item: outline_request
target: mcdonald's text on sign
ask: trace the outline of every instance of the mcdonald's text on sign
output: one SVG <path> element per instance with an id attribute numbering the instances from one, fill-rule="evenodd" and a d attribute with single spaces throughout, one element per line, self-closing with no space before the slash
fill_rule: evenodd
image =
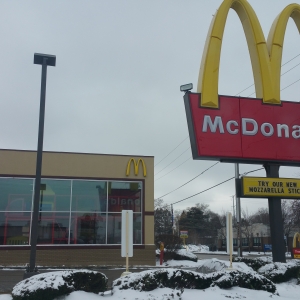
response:
<path id="1" fill-rule="evenodd" d="M 300 151 L 298 150 L 300 146 L 300 103 L 286 102 L 281 101 L 281 106 L 268 105 L 264 104 L 259 99 L 255 99 L 221 96 L 219 98 L 220 107 L 216 109 L 207 108 L 199 106 L 200 94 L 190 93 L 185 94 L 185 102 L 192 149 L 194 159 L 205 159 L 236 162 L 237 161 L 248 163 L 275 162 L 285 165 L 292 165 L 299 164 L 300 160 Z"/>
<path id="2" fill-rule="evenodd" d="M 275 178 L 253 177 L 241 177 L 241 193 L 237 193 L 242 197 L 259 197 L 257 198 L 270 197 L 291 198 L 293 199 L 300 198 L 300 179 L 284 178 Z"/>
<path id="3" fill-rule="evenodd" d="M 291 4 L 286 6 L 274 21 L 266 41 L 259 21 L 253 9 L 247 0 L 224 0 L 215 14 L 208 32 L 200 69 L 198 81 L 197 93 L 186 92 L 184 99 L 192 151 L 194 159 L 219 160 L 225 162 L 235 162 L 259 164 L 274 163 L 289 166 L 299 166 L 300 160 L 300 103 L 296 102 L 282 101 L 280 95 L 280 83 L 282 56 L 284 37 L 288 22 L 291 17 L 300 31 L 300 4 Z M 218 95 L 218 88 L 220 60 L 223 36 L 227 18 L 230 9 L 234 9 L 242 22 L 249 50 L 255 84 L 256 98 L 250 98 Z"/>

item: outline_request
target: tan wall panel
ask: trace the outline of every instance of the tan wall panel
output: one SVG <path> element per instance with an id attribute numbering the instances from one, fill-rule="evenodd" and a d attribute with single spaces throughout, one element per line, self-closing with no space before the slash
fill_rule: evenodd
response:
<path id="1" fill-rule="evenodd" d="M 153 245 L 154 243 L 154 216 L 145 216 L 145 244 L 148 245 Z"/>
<path id="2" fill-rule="evenodd" d="M 113 265 L 124 266 L 126 263 L 126 258 L 121 257 L 121 249 L 59 249 L 37 250 L 36 265 L 45 267 L 48 266 L 82 267 L 95 266 L 108 266 Z M 29 263 L 29 258 L 30 250 L 8 250 L 0 249 L 0 265 L 5 266 L 25 266 L 25 264 Z M 146 245 L 144 249 L 134 249 L 133 253 L 133 257 L 129 259 L 129 265 L 155 265 L 156 261 L 155 254 L 155 246 L 150 246 Z"/>

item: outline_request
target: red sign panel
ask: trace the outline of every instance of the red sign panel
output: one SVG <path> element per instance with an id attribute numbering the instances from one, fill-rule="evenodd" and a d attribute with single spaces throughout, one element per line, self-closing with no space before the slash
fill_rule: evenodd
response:
<path id="1" fill-rule="evenodd" d="M 280 105 L 275 105 L 263 104 L 262 100 L 258 99 L 227 96 L 219 96 L 219 109 L 214 109 L 210 108 L 200 107 L 200 100 L 201 94 L 187 93 L 184 98 L 193 155 L 193 159 L 204 159 L 226 161 L 230 162 L 259 163 L 273 162 L 291 166 L 300 165 L 300 103 L 282 101 Z"/>

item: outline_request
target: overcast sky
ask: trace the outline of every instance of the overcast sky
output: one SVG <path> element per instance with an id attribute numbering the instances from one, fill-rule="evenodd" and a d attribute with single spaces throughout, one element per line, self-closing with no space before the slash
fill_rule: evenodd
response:
<path id="1" fill-rule="evenodd" d="M 0 0 L 0 27 L 1 45 L 0 68 L 0 96 L 1 106 L 0 115 L 1 143 L 0 148 L 36 150 L 37 146 L 41 67 L 33 64 L 33 56 L 35 52 L 57 55 L 57 66 L 48 68 L 44 146 L 44 150 L 117 154 L 148 155 L 155 157 L 155 198 L 160 197 L 172 191 L 193 178 L 215 163 L 214 161 L 192 161 L 182 92 L 178 89 L 180 85 L 192 82 L 196 91 L 200 62 L 207 33 L 212 17 L 222 0 L 121 1 L 109 0 L 80 1 L 74 0 L 22 1 Z M 254 91 L 254 86 L 241 93 L 244 89 L 254 83 L 246 40 L 239 20 L 233 9 L 229 14 L 224 36 L 221 60 L 219 94 L 250 96 Z M 204 174 L 183 187 L 162 198 L 169 204 L 188 197 L 234 176 L 234 164 L 219 163 Z M 300 49 L 300 38 L 295 24 L 289 20 L 283 53 L 283 63 L 292 60 L 282 68 L 282 73 L 296 67 L 281 78 L 281 89 L 300 79 Z M 232 209 L 232 197 L 235 193 L 234 180 L 175 205 L 173 209 L 183 209 L 198 203 L 208 204 L 212 210 L 220 213 Z M 286 5 L 291 4 L 290 0 L 248 0 L 256 11 L 266 37 L 274 19 Z M 281 91 L 282 100 L 299 101 L 300 81 Z M 267 207 L 267 199 L 241 199 L 242 208 L 253 212 L 262 207 Z M 300 168 L 285 167 L 280 170 L 280 177 L 300 177 Z M 240 173 L 260 168 L 260 165 L 240 165 Z M 250 173 L 255 176 L 266 176 L 264 171 Z"/>

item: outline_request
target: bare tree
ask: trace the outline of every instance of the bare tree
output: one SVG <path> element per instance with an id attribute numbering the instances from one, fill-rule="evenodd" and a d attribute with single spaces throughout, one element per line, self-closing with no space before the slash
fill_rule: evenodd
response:
<path id="1" fill-rule="evenodd" d="M 282 211 L 282 215 L 284 232 L 284 236 L 286 237 L 287 244 L 288 246 L 288 239 L 291 233 L 295 227 L 297 227 L 298 212 L 296 207 L 294 206 L 297 206 L 297 202 L 292 201 L 293 200 L 282 200 L 281 207 Z M 288 251 L 290 250 L 292 249 L 288 249 Z"/>
<path id="2" fill-rule="evenodd" d="M 248 249 L 250 254 L 250 243 L 252 236 L 253 238 L 254 225 L 253 227 L 254 221 L 253 215 L 250 215 L 248 211 L 248 209 L 244 210 L 242 210 L 241 231 L 241 232 L 248 240 Z"/>

